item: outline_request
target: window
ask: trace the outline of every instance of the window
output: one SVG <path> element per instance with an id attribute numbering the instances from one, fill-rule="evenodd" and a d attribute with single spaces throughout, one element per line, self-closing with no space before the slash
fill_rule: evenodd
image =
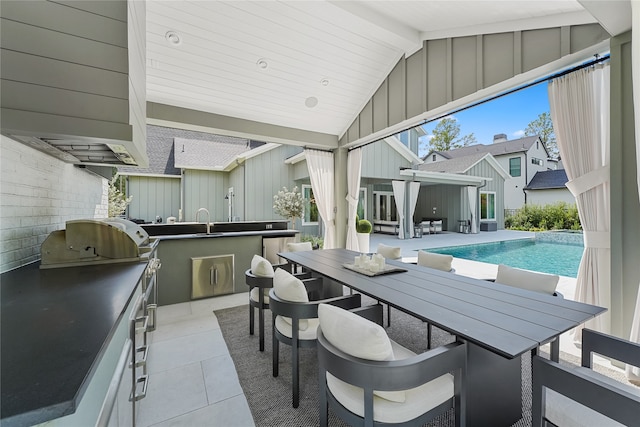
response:
<path id="1" fill-rule="evenodd" d="M 436 154 L 433 154 L 432 157 L 432 161 L 435 162 L 436 160 Z"/>
<path id="2" fill-rule="evenodd" d="M 313 193 L 312 187 L 309 185 L 302 185 L 302 194 L 304 201 L 304 208 L 303 212 L 302 225 L 317 225 L 319 216 L 318 214 L 318 210 Z"/>
<path id="3" fill-rule="evenodd" d="M 520 156 L 515 158 L 510 158 L 509 161 L 509 172 L 512 177 L 517 177 L 521 176 L 521 160 Z"/>
<path id="4" fill-rule="evenodd" d="M 543 160 L 541 159 L 536 158 L 532 158 L 531 161 L 532 164 L 540 166 L 543 166 Z"/>
<path id="5" fill-rule="evenodd" d="M 362 219 L 366 219 L 367 218 L 366 214 L 367 212 L 366 208 L 367 206 L 366 189 L 364 188 L 360 188 L 359 190 L 359 194 L 357 210 L 357 214 L 358 218 Z"/>
<path id="6" fill-rule="evenodd" d="M 486 221 L 495 221 L 496 218 L 495 213 L 495 192 L 480 192 L 480 219 Z"/>

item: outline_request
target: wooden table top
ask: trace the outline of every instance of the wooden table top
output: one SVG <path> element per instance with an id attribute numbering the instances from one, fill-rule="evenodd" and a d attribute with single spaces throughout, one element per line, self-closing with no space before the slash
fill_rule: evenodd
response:
<path id="1" fill-rule="evenodd" d="M 343 264 L 353 263 L 358 252 L 342 249 L 309 251 L 279 253 L 283 258 L 323 275 L 355 290 L 417 317 L 460 337 L 508 358 L 514 358 L 552 340 L 561 334 L 605 311 L 603 308 L 552 296 L 415 265 L 387 260 L 387 264 L 404 267 L 407 272 L 398 272 L 371 277 L 344 268 Z"/>

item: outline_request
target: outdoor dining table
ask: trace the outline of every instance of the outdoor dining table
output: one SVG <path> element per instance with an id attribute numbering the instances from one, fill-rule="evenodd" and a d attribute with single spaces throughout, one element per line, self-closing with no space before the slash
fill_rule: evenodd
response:
<path id="1" fill-rule="evenodd" d="M 432 324 L 454 335 L 467 343 L 467 370 L 463 385 L 466 392 L 466 418 L 468 426 L 510 426 L 522 418 L 522 377 L 521 356 L 528 352 L 535 353 L 542 344 L 551 343 L 551 357 L 557 360 L 559 352 L 559 335 L 604 312 L 605 308 L 590 305 L 552 296 L 393 260 L 386 260 L 387 266 L 398 268 L 398 271 L 372 276 L 346 268 L 344 264 L 352 264 L 360 253 L 344 249 L 321 250 L 279 253 L 283 258 L 359 292 Z"/>

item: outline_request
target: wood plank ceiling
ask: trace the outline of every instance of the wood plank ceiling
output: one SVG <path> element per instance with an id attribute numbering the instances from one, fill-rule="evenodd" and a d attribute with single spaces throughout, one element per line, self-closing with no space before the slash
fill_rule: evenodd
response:
<path id="1" fill-rule="evenodd" d="M 147 2 L 147 97 L 148 101 L 293 128 L 341 136 L 400 58 L 419 50 L 423 40 L 455 36 L 597 22 L 576 0 L 536 1 L 263 1 L 181 1 L 153 0 Z"/>

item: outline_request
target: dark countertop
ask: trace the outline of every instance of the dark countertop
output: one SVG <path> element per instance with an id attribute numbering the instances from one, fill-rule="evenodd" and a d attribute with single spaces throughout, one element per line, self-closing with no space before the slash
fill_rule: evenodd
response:
<path id="1" fill-rule="evenodd" d="M 32 425 L 73 413 L 76 409 L 102 356 L 103 352 L 137 285 L 145 270 L 147 263 L 128 263 L 49 269 L 41 270 L 38 262 L 4 273 L 0 277 L 1 323 L 0 373 L 1 413 L 3 425 Z"/>
<path id="2" fill-rule="evenodd" d="M 249 231 L 227 232 L 216 232 L 208 234 L 203 233 L 189 234 L 162 235 L 154 236 L 153 239 L 161 240 L 178 240 L 183 239 L 206 238 L 223 238 L 234 237 L 257 236 L 261 236 L 266 238 L 285 237 L 292 237 L 301 232 L 297 230 L 262 230 L 260 231 Z"/>

